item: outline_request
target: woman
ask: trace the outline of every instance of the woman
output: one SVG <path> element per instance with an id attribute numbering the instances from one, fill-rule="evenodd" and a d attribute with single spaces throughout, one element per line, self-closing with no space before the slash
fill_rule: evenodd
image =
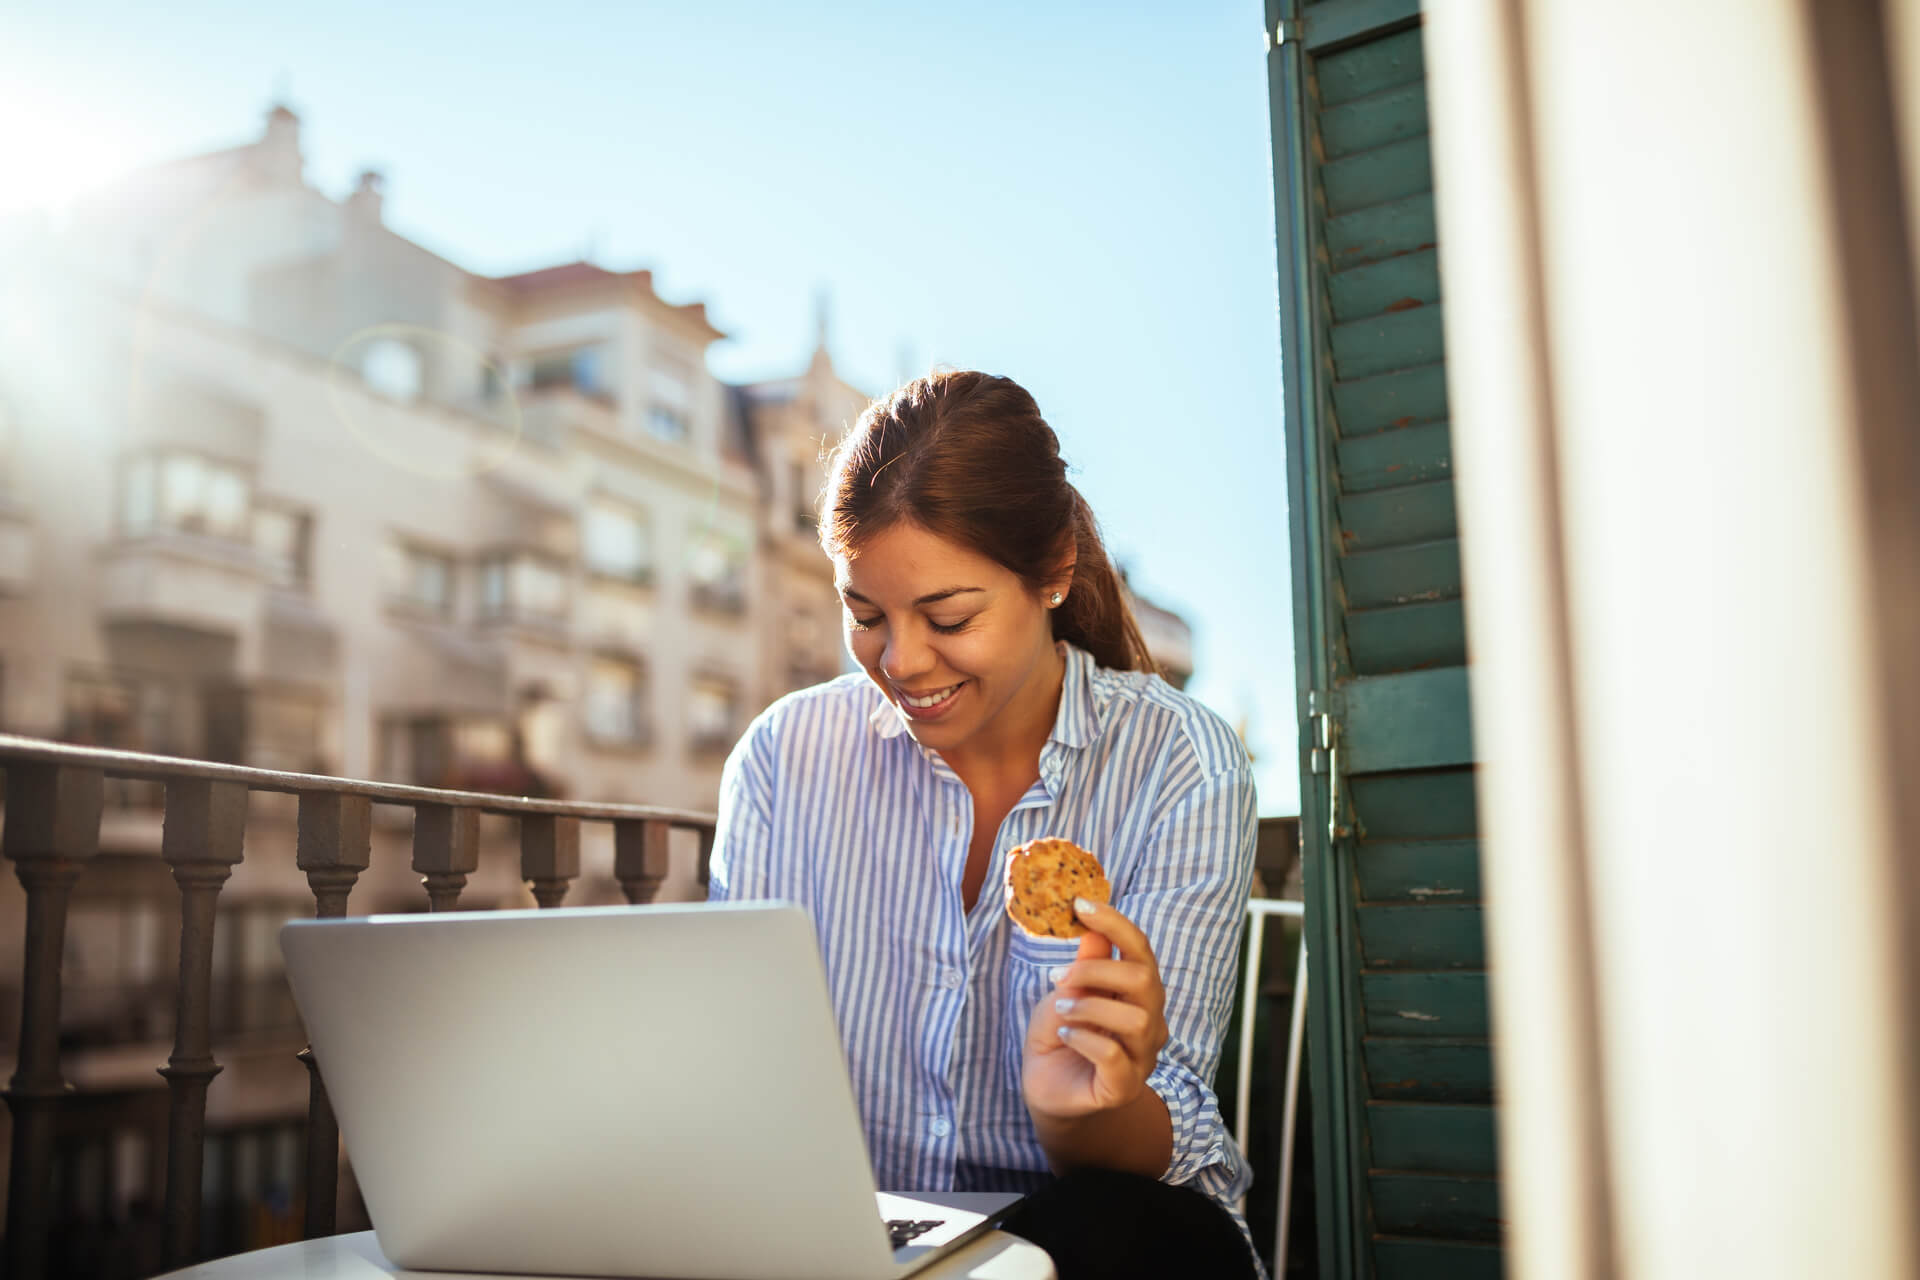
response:
<path id="1" fill-rule="evenodd" d="M 878 1184 L 886 1189 L 1034 1191 L 1011 1228 L 1049 1248 L 1061 1275 L 1246 1275 L 1258 1272 L 1233 1203 L 1252 1179 L 1209 1089 L 1231 1003 L 1240 921 L 1255 852 L 1256 810 L 1247 753 L 1221 719 L 1158 679 L 1086 503 L 1067 480 L 1057 441 L 1029 394 L 1010 380 L 967 371 L 920 378 L 869 408 L 836 449 L 821 506 L 821 541 L 834 564 L 848 646 L 863 671 L 783 698 L 757 718 L 726 766 L 710 882 L 713 899 L 779 897 L 803 903 L 814 919 Z M 1090 932 L 1077 941 L 1033 938 L 1004 912 L 1004 852 L 1041 834 L 1068 838 L 1099 856 L 1113 886 L 1113 904 L 1076 906 Z"/>

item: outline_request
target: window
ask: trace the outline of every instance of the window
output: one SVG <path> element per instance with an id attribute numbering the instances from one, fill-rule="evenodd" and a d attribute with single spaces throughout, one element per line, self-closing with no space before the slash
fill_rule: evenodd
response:
<path id="1" fill-rule="evenodd" d="M 389 719 L 382 725 L 382 774 L 389 780 L 425 786 L 465 786 L 481 790 L 497 790 L 496 782 L 511 781 L 515 766 L 512 728 L 504 721 L 492 718 L 428 715 Z"/>
<path id="2" fill-rule="evenodd" d="M 620 745 L 643 745 L 650 740 L 650 724 L 645 703 L 646 685 L 641 665 L 633 661 L 606 655 L 593 657 L 589 667 L 583 711 L 588 736 L 598 742 Z"/>
<path id="3" fill-rule="evenodd" d="M 598 344 L 536 354 L 528 363 L 526 380 L 531 389 L 571 388 L 588 395 L 603 396 L 608 392 L 603 349 Z"/>
<path id="4" fill-rule="evenodd" d="M 738 711 L 738 691 L 733 681 L 721 676 L 696 676 L 690 687 L 689 715 L 689 734 L 692 747 L 700 752 L 729 748 L 738 732 L 735 727 Z"/>
<path id="5" fill-rule="evenodd" d="M 643 517 L 629 508 L 597 501 L 587 507 L 582 528 L 583 556 L 587 569 L 593 574 L 635 582 L 647 582 L 651 572 L 648 527 Z"/>
<path id="6" fill-rule="evenodd" d="M 133 537 L 161 529 L 239 539 L 248 536 L 250 495 L 249 480 L 239 467 L 194 454 L 177 452 L 163 452 L 130 459 L 123 473 L 120 509 L 122 532 Z"/>
<path id="7" fill-rule="evenodd" d="M 419 397 L 423 383 L 421 358 L 419 352 L 408 343 L 392 337 L 380 337 L 369 343 L 362 359 L 362 375 L 369 388 L 387 398 L 402 403 L 410 403 Z"/>
<path id="8" fill-rule="evenodd" d="M 689 425 L 685 411 L 657 403 L 649 407 L 645 420 L 648 432 L 657 438 L 672 443 L 684 443 L 689 436 Z"/>
<path id="9" fill-rule="evenodd" d="M 149 456 L 132 459 L 127 465 L 123 474 L 121 497 L 121 524 L 123 533 L 128 536 L 142 536 L 152 531 L 155 519 L 155 490 L 154 481 L 157 463 Z"/>
<path id="10" fill-rule="evenodd" d="M 247 736 L 245 762 L 256 767 L 297 772 L 329 772 L 323 752 L 327 706 L 324 696 L 304 689 L 267 687 L 255 690 L 250 697 L 246 720 Z"/>
<path id="11" fill-rule="evenodd" d="M 566 575 L 557 563 L 529 552 L 519 552 L 491 557 L 480 564 L 480 611 L 482 616 L 492 618 L 535 618 L 553 620 L 564 619 L 569 611 Z"/>
<path id="12" fill-rule="evenodd" d="M 196 721 L 203 718 L 196 713 L 194 688 L 172 679 L 125 670 L 91 670 L 77 667 L 66 674 L 62 738 L 80 744 L 170 755 L 199 756 Z"/>
<path id="13" fill-rule="evenodd" d="M 687 566 L 692 585 L 692 599 L 695 606 L 722 612 L 743 612 L 745 608 L 745 552 L 739 541 L 713 530 L 695 532 L 690 541 Z"/>
<path id="14" fill-rule="evenodd" d="M 496 359 L 489 357 L 481 362 L 478 372 L 479 396 L 484 403 L 492 404 L 499 400 L 504 390 L 500 365 Z"/>
<path id="15" fill-rule="evenodd" d="M 453 603 L 453 561 L 450 557 L 396 538 L 389 540 L 383 549 L 382 566 L 383 585 L 389 599 L 421 607 L 442 615 L 451 615 Z"/>
<path id="16" fill-rule="evenodd" d="M 124 749 L 138 749 L 141 745 L 135 720 L 137 692 L 131 683 L 105 673 L 74 671 L 67 674 L 62 736 L 65 740 L 85 745 Z"/>
<path id="17" fill-rule="evenodd" d="M 672 443 L 684 443 L 689 437 L 693 403 L 693 368 L 682 360 L 669 358 L 651 371 L 649 405 L 645 418 L 646 429 L 653 436 Z"/>
<path id="18" fill-rule="evenodd" d="M 304 591 L 308 585 L 312 519 L 310 514 L 279 507 L 262 505 L 255 508 L 253 524 L 255 547 L 271 583 L 277 586 Z"/>

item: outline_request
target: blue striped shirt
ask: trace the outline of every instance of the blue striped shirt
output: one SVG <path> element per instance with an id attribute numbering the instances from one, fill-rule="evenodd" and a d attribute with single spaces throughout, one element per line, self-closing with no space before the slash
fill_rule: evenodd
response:
<path id="1" fill-rule="evenodd" d="M 1257 819 L 1251 770 L 1243 745 L 1221 718 L 1153 675 L 1102 668 L 1084 651 L 1064 643 L 1065 679 L 1054 727 L 1040 755 L 1040 777 L 1005 817 L 974 909 L 965 910 L 960 888 L 973 826 L 971 794 L 942 757 L 914 741 L 900 715 L 862 673 L 789 694 L 759 716 L 733 751 L 724 773 L 710 884 L 712 899 L 786 898 L 808 908 L 814 922 L 877 1184 L 896 1190 L 1031 1189 L 1049 1170 L 1020 1091 L 1022 1049 L 1029 1015 L 1048 988 L 1048 968 L 1072 960 L 1077 942 L 1031 937 L 1010 925 L 1002 890 L 1005 850 L 1042 835 L 1061 836 L 1097 853 L 1110 878 L 1115 905 L 1142 928 L 1154 949 L 1165 988 L 1169 1040 L 1147 1082 L 1165 1102 L 1172 1120 L 1172 1160 L 1162 1180 L 1195 1186 L 1232 1211 L 1252 1176 L 1222 1118 L 1211 1085 L 1232 1002 L 1243 907 L 1252 873 Z"/>

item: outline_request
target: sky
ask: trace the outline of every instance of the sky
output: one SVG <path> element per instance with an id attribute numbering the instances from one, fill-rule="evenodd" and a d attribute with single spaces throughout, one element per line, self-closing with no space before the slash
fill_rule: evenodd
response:
<path id="1" fill-rule="evenodd" d="M 938 363 L 1004 373 L 1032 390 L 1134 586 L 1194 625 L 1197 671 L 1190 690 L 1247 732 L 1265 816 L 1297 813 L 1292 646 L 1269 137 L 1260 3 L 854 3 L 412 4 L 112 3 L 12 0 L 0 12 L 0 212 L 58 204 L 117 171 L 253 140 L 275 100 L 301 115 L 308 181 L 339 198 L 366 167 L 385 173 L 387 223 L 468 270 L 497 275 L 585 257 L 615 270 L 647 267 L 670 302 L 702 301 L 729 338 L 710 350 L 709 368 L 732 382 L 787 375 L 805 366 L 823 296 L 834 362 L 848 382 L 875 394 Z"/>

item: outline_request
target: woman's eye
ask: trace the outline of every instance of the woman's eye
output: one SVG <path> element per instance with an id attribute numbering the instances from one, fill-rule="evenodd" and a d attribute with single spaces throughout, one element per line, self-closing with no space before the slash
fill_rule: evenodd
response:
<path id="1" fill-rule="evenodd" d="M 934 630 L 943 634 L 954 634 L 964 630 L 970 625 L 972 618 L 967 618 L 951 624 L 943 624 L 930 620 L 928 621 Z"/>
<path id="2" fill-rule="evenodd" d="M 860 618 L 848 612 L 847 621 L 852 630 L 864 631 L 878 625 L 884 620 L 880 617 Z"/>

